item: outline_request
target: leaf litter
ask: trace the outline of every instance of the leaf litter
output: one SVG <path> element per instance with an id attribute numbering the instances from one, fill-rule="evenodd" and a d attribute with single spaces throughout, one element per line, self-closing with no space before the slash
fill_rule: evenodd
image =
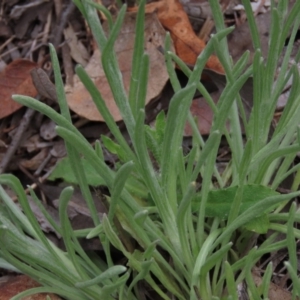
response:
<path id="1" fill-rule="evenodd" d="M 149 55 L 150 65 L 150 70 L 147 91 L 146 104 L 159 95 L 164 87 L 169 77 L 164 62 L 164 55 L 159 51 L 159 47 L 163 47 L 166 34 L 157 19 L 155 14 L 147 14 L 145 20 L 145 43 L 144 50 Z M 121 31 L 116 41 L 114 46 L 122 76 L 125 89 L 128 93 L 131 76 L 131 68 L 135 35 L 135 24 L 136 14 L 128 13 L 125 17 Z M 66 86 L 67 101 L 70 108 L 80 116 L 93 121 L 104 121 L 103 117 L 99 113 L 91 97 L 76 74 L 73 79 L 74 87 Z M 123 120 L 117 107 L 101 64 L 101 54 L 98 48 L 96 48 L 93 55 L 86 66 L 85 69 L 99 90 L 105 102 L 115 121 Z M 107 33 L 107 22 L 103 26 Z"/>
<path id="2" fill-rule="evenodd" d="M 74 113 L 72 118 L 82 132 L 90 132 L 90 128 L 97 128 L 96 133 L 91 142 L 101 134 L 110 135 L 104 123 L 89 122 L 86 120 L 101 121 L 101 115 L 94 116 L 91 112 L 85 111 L 84 107 L 89 105 L 90 98 L 79 87 L 80 83 L 67 66 L 74 68 L 76 63 L 81 63 L 89 71 L 89 63 L 92 77 L 96 68 L 99 73 L 100 52 L 96 49 L 86 26 L 81 18 L 68 1 L 64 2 L 59 1 L 49 2 L 34 1 L 35 9 L 29 8 L 32 1 L 20 1 L 16 0 L 5 3 L 0 25 L 0 67 L 3 71 L 1 76 L 11 68 L 19 61 L 15 59 L 26 58 L 35 69 L 38 63 L 46 75 L 47 79 L 50 74 L 50 81 L 41 80 L 37 89 L 42 101 L 49 103 L 56 109 L 55 96 L 51 82 L 52 78 L 47 47 L 48 42 L 54 42 L 63 64 L 63 70 L 69 91 L 84 93 L 83 97 L 87 102 L 83 101 L 77 108 L 72 107 L 71 100 L 69 104 Z M 182 0 L 183 8 L 179 2 L 174 0 L 170 1 L 162 0 L 148 5 L 148 12 L 153 12 L 151 21 L 157 15 L 159 29 L 151 29 L 145 33 L 146 40 L 157 31 L 160 38 L 159 45 L 163 45 L 164 35 L 160 23 L 165 29 L 170 30 L 176 52 L 188 65 L 193 65 L 197 56 L 204 48 L 210 34 L 214 32 L 209 6 L 207 1 Z M 43 182 L 47 178 L 58 159 L 64 156 L 65 150 L 60 140 L 53 132 L 53 125 L 42 116 L 38 115 L 30 123 L 29 127 L 24 129 L 18 146 L 15 150 L 7 167 L 7 171 L 21 172 L 25 178 L 25 183 L 30 179 L 33 183 L 41 173 Z M 236 24 L 236 29 L 228 36 L 229 50 L 235 62 L 246 50 L 253 51 L 248 26 L 243 13 L 243 7 L 239 6 L 240 1 L 222 1 L 221 3 L 226 20 L 229 25 Z M 1 161 L 13 142 L 24 112 L 20 107 L 11 109 L 11 104 L 2 103 L 0 112 L 2 114 L 0 126 L 0 159 Z M 269 24 L 269 9 L 267 1 L 252 2 L 261 40 L 263 54 L 268 44 Z M 209 134 L 213 115 L 204 98 L 199 97 L 194 100 L 190 111 L 198 120 L 199 131 L 203 134 Z M 148 103 L 158 107 L 171 96 L 163 90 L 169 78 L 165 75 L 157 82 L 150 83 Z M 223 71 L 216 57 L 212 55 L 206 67 L 218 73 L 210 76 L 214 87 L 211 92 L 216 103 L 221 90 L 218 80 Z M 119 60 L 120 66 L 124 65 L 124 82 L 125 88 L 130 72 L 130 65 L 127 60 L 133 50 L 126 44 L 123 50 L 115 50 L 121 54 Z M 291 299 L 291 295 L 277 282 L 271 287 L 270 300 Z M 103 83 L 97 87 L 104 89 L 103 95 L 108 104 L 112 100 L 107 83 Z M 162 71 L 154 59 L 151 69 L 152 77 L 157 77 Z M 158 45 L 146 45 L 146 49 L 165 59 L 157 49 Z M 50 193 L 51 188 L 43 187 L 49 200 L 52 204 L 56 197 Z M 23 79 L 23 86 L 32 87 L 30 75 L 26 75 Z M 18 83 L 11 93 L 26 94 L 26 91 L 20 91 L 22 83 Z M 116 107 L 111 106 L 115 120 L 122 121 Z M 7 85 L 2 83 L 1 90 L 9 95 Z M 178 23 L 175 23 L 174 12 L 178 8 Z M 258 285 L 261 271 L 254 275 Z M 281 108 L 285 105 L 284 101 L 288 96 L 283 95 L 283 101 L 279 104 Z M 9 103 L 10 96 L 4 96 L 5 103 Z M 74 226 L 82 226 L 82 221 L 75 222 Z M 96 85 L 99 80 L 97 73 L 94 78 Z M 116 8 L 115 3 L 110 3 L 112 10 Z M 114 161 L 107 157 L 108 161 L 114 166 Z M 299 46 L 296 41 L 295 46 L 295 53 Z M 187 131 L 185 135 L 190 136 L 191 131 Z M 119 44 L 125 44 L 123 39 Z M 23 70 L 17 74 L 23 75 Z M 288 86 L 286 92 L 290 92 Z M 80 208 L 76 211 L 80 214 Z M 283 291 L 284 295 L 278 292 Z M 278 291 L 277 295 L 273 291 Z"/>
<path id="3" fill-rule="evenodd" d="M 10 115 L 22 107 L 23 106 L 12 100 L 11 96 L 16 93 L 34 97 L 38 94 L 32 82 L 30 71 L 37 67 L 36 63 L 32 61 L 23 59 L 18 59 L 9 64 L 0 75 L 0 104 L 1 108 L 0 113 L 0 119 L 1 119 Z"/>

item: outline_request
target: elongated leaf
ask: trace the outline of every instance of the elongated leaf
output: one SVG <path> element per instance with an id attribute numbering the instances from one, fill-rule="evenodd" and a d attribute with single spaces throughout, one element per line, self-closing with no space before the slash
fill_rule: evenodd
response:
<path id="1" fill-rule="evenodd" d="M 51 180 L 62 179 L 66 182 L 74 184 L 78 184 L 78 181 L 73 171 L 72 171 L 70 159 L 67 156 L 57 163 L 54 169 L 48 179 Z M 84 168 L 86 175 L 88 184 L 92 186 L 97 186 L 106 184 L 105 183 L 105 182 L 95 170 L 93 166 L 84 158 L 82 158 L 82 164 Z"/>
<path id="2" fill-rule="evenodd" d="M 208 197 L 206 209 L 206 217 L 217 217 L 221 219 L 227 219 L 228 215 L 236 193 L 238 186 L 228 188 L 211 191 L 209 192 Z M 239 215 L 255 204 L 270 196 L 276 195 L 280 194 L 275 191 L 267 187 L 260 185 L 245 185 L 244 187 Z M 192 206 L 193 212 L 196 212 L 202 197 L 197 196 L 193 202 Z"/>

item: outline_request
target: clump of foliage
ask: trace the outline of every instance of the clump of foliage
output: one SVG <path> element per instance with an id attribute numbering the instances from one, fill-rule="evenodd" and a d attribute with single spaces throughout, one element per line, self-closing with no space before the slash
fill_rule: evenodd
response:
<path id="1" fill-rule="evenodd" d="M 142 299 L 137 283 L 144 282 L 163 299 L 238 299 L 237 285 L 246 282 L 251 299 L 267 298 L 273 264 L 268 265 L 260 287 L 256 287 L 250 271 L 262 256 L 284 248 L 288 248 L 289 260 L 286 265 L 293 282 L 293 295 L 300 295 L 300 284 L 296 274 L 297 266 L 295 239 L 300 236 L 300 232 L 294 225 L 300 217 L 293 203 L 287 213 L 282 210 L 288 202 L 299 195 L 299 164 L 290 167 L 300 148 L 298 122 L 300 110 L 300 95 L 299 74 L 296 64 L 289 68 L 289 59 L 299 23 L 300 1 L 287 13 L 288 1 L 280 1 L 276 8 L 272 2 L 272 21 L 268 57 L 265 61 L 261 56 L 259 39 L 249 1 L 242 1 L 246 9 L 255 48 L 254 63 L 246 68 L 249 55 L 247 51 L 234 66 L 229 57 L 225 36 L 233 29 L 225 27 L 217 1 L 210 0 L 217 31 L 199 57 L 193 70 L 188 69 L 179 58 L 169 51 L 170 39 L 166 40 L 165 55 L 170 77 L 175 93 L 170 103 L 167 116 L 158 114 L 155 129 L 144 125 L 145 116 L 144 103 L 149 65 L 147 54 L 143 53 L 144 38 L 143 33 L 144 5 L 142 0 L 137 19 L 132 78 L 129 95 L 125 91 L 113 48 L 127 7 L 122 7 L 115 22 L 111 24 L 109 36 L 104 35 L 95 7 L 107 13 L 104 9 L 89 1 L 75 0 L 76 4 L 89 24 L 102 54 L 102 64 L 116 102 L 119 108 L 131 140 L 132 147 L 125 140 L 107 108 L 100 93 L 82 67 L 78 65 L 76 72 L 88 90 L 112 133 L 114 139 L 103 138 L 103 145 L 119 156 L 120 164 L 114 171 L 105 164 L 100 140 L 93 148 L 72 124 L 66 101 L 58 62 L 54 48 L 50 48 L 60 109 L 60 113 L 30 97 L 14 96 L 15 100 L 44 114 L 56 122 L 58 134 L 64 139 L 73 171 L 92 216 L 94 228 L 76 231 L 71 228 L 66 209 L 73 192 L 73 187 L 64 188 L 59 200 L 60 225 L 56 224 L 45 210 L 41 208 L 48 220 L 64 240 L 66 251 L 59 249 L 46 238 L 31 210 L 19 180 L 11 175 L 0 175 L 0 184 L 9 186 L 16 192 L 22 210 L 17 207 L 0 185 L 0 195 L 2 202 L 0 213 L 0 253 L 3 265 L 15 268 L 40 282 L 44 286 L 24 292 L 12 299 L 18 299 L 35 292 L 53 292 L 67 299 Z M 216 106 L 199 80 L 207 60 L 213 52 L 217 54 L 226 72 L 227 84 Z M 104 182 L 110 192 L 108 213 L 100 220 L 93 202 L 81 156 L 85 158 Z M 214 119 L 210 134 L 205 142 L 188 110 L 196 89 L 202 93 L 214 111 Z M 291 77 L 293 82 L 288 102 L 273 133 L 270 136 L 270 128 L 278 97 Z M 253 77 L 253 106 L 249 120 L 245 116 L 239 92 L 249 77 Z M 98 238 L 104 247 L 105 259 L 85 253 L 78 241 L 79 237 Z M 223 134 L 230 147 L 232 158 L 225 171 L 220 174 L 216 166 L 216 157 Z M 188 119 L 193 129 L 193 147 L 187 155 L 182 150 L 183 128 Z M 276 189 L 289 174 L 296 174 L 289 194 L 279 194 Z M 127 265 L 115 265 L 112 258 L 111 244 L 127 258 Z M 188 77 L 188 84 L 182 89 L 173 68 L 173 60 Z M 270 228 L 274 231 L 258 246 L 248 245 L 251 238 L 265 234 Z M 278 62 L 289 31 L 291 34 L 280 70 L 276 76 Z M 138 244 L 135 248 L 123 237 L 124 231 Z M 200 174 L 202 179 L 200 191 L 196 189 L 196 181 Z M 31 190 L 31 197 L 41 206 L 36 194 Z M 150 151 L 155 158 L 157 166 L 151 162 Z M 243 138 L 241 127 L 245 129 L 246 143 Z M 115 226 L 116 219 L 120 223 L 122 230 Z M 226 129 L 225 122 L 230 122 L 230 130 Z M 278 241 L 277 237 L 283 233 L 285 237 Z"/>

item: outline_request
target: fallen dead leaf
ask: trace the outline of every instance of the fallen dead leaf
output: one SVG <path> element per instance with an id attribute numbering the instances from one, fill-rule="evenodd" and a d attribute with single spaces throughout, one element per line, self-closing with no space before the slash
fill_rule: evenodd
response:
<path id="1" fill-rule="evenodd" d="M 34 170 L 34 171 L 43 163 L 46 158 L 48 154 L 48 149 L 46 148 L 44 148 L 33 157 L 29 159 L 21 159 L 20 161 L 20 165 L 25 168 L 29 170 Z"/>
<path id="2" fill-rule="evenodd" d="M 271 300 L 291 300 L 292 298 L 292 293 L 275 284 L 271 282 L 270 285 L 269 289 L 268 298 Z M 262 284 L 262 279 L 260 275 L 260 271 L 256 268 L 252 271 L 252 276 L 257 287 L 258 286 Z M 299 296 L 294 299 L 299 300 Z"/>
<path id="3" fill-rule="evenodd" d="M 7 281 L 3 283 L 1 283 L 0 288 L 0 300 L 9 300 L 14 296 L 26 290 L 40 286 L 41 285 L 29 277 L 25 275 L 20 275 L 11 278 Z M 61 298 L 56 295 L 48 293 L 39 293 L 39 294 L 28 296 L 21 299 L 24 300 L 46 300 L 47 296 L 52 300 L 61 300 Z"/>
<path id="4" fill-rule="evenodd" d="M 50 120 L 45 120 L 47 121 L 44 121 L 40 128 L 40 136 L 45 140 L 50 140 L 54 139 L 57 135 L 55 128 L 56 128 L 56 123 L 54 121 Z"/>
<path id="5" fill-rule="evenodd" d="M 39 134 L 34 134 L 31 136 L 27 136 L 27 134 L 25 134 L 25 138 L 21 140 L 20 146 L 21 148 L 25 148 L 28 153 L 31 153 L 39 151 L 41 148 L 45 148 L 46 144 L 45 146 L 46 143 L 41 139 Z"/>
<path id="6" fill-rule="evenodd" d="M 193 100 L 190 109 L 192 116 L 196 118 L 199 131 L 200 131 L 201 135 L 208 135 L 210 132 L 211 127 L 214 115 L 212 110 L 205 99 L 202 97 L 200 97 Z M 222 92 L 221 89 L 210 94 L 215 103 L 217 103 L 220 96 Z M 192 136 L 192 129 L 189 123 L 186 123 L 184 131 L 184 135 L 187 136 Z"/>
<path id="7" fill-rule="evenodd" d="M 0 20 L 0 37 L 5 38 L 11 38 L 13 36 L 13 32 L 9 25 L 3 20 Z"/>
<path id="8" fill-rule="evenodd" d="M 155 14 L 148 14 L 145 19 L 145 44 L 144 48 L 146 53 L 148 53 L 150 61 L 150 71 L 147 91 L 146 104 L 152 99 L 159 95 L 169 77 L 164 62 L 164 55 L 158 50 L 160 46 L 164 46 L 165 32 L 158 21 Z M 121 31 L 115 45 L 115 49 L 120 69 L 122 73 L 124 87 L 128 93 L 131 76 L 131 69 L 135 32 L 136 14 L 132 13 L 127 13 Z M 80 80 L 77 75 L 74 75 L 74 87 L 67 86 L 66 91 L 67 101 L 70 108 L 79 115 L 87 119 L 95 121 L 104 121 L 103 117 L 99 113 L 91 97 Z M 85 69 L 96 85 L 101 93 L 108 108 L 116 121 L 123 119 L 115 102 L 101 64 L 101 55 L 99 49 L 96 49 Z"/>
<path id="9" fill-rule="evenodd" d="M 22 107 L 22 105 L 12 100 L 12 94 L 19 94 L 34 97 L 38 94 L 32 82 L 30 71 L 38 66 L 36 63 L 29 60 L 22 59 L 18 59 L 9 64 L 0 75 L 0 107 L 1 105 L 0 114 L 0 119 L 10 115 Z"/>
<path id="10" fill-rule="evenodd" d="M 90 57 L 90 56 L 87 50 L 83 44 L 77 37 L 71 24 L 69 24 L 69 25 L 64 31 L 65 40 L 66 40 L 68 44 L 70 49 L 70 53 L 73 59 L 84 67 L 86 66 Z"/>
<path id="11" fill-rule="evenodd" d="M 212 110 L 204 97 L 198 97 L 193 100 L 190 110 L 192 116 L 196 118 L 198 123 L 198 128 L 202 135 L 209 135 L 210 131 L 213 120 L 214 115 Z M 210 94 L 216 105 L 226 85 L 226 76 L 222 75 L 207 69 L 203 70 L 203 75 L 205 75 L 206 79 L 213 83 L 217 90 L 211 93 Z M 253 83 L 252 78 L 249 78 L 239 92 L 243 104 L 246 117 L 249 118 L 253 104 Z M 192 136 L 192 130 L 188 122 L 185 127 L 184 132 L 185 136 Z M 226 125 L 229 130 L 229 123 Z M 242 125 L 242 132 L 244 132 L 244 129 Z"/>
<path id="12" fill-rule="evenodd" d="M 54 84 L 50 81 L 49 77 L 45 71 L 41 68 L 36 68 L 31 71 L 31 74 L 33 82 L 33 83 L 36 89 L 40 95 L 44 97 L 53 101 L 57 101 L 56 89 Z"/>
<path id="13" fill-rule="evenodd" d="M 31 196 L 27 195 L 27 200 L 33 213 L 39 224 L 41 229 L 44 233 L 48 233 L 50 232 L 56 234 L 59 238 L 61 237 L 55 230 L 49 222 L 48 220 L 40 209 L 40 208 L 35 202 L 32 198 Z M 59 215 L 57 210 L 51 206 L 48 205 L 44 203 L 42 204 L 47 211 L 57 224 L 59 224 Z M 22 210 L 22 209 L 21 205 L 17 202 L 17 206 Z"/>
<path id="14" fill-rule="evenodd" d="M 170 32 L 177 55 L 188 65 L 195 65 L 196 59 L 206 46 L 205 42 L 196 35 L 191 25 L 188 17 L 179 0 L 162 0 L 160 1 L 147 4 L 145 9 L 146 13 L 151 13 L 156 12 L 159 20 L 164 28 Z M 206 68 L 213 70 L 224 75 L 224 69 L 216 56 L 212 55 L 206 63 Z M 128 8 L 129 11 L 137 11 L 136 7 Z"/>
<path id="15" fill-rule="evenodd" d="M 37 23 L 39 27 L 44 25 L 47 19 L 45 17 L 51 9 L 52 5 L 53 5 L 54 1 L 39 1 L 40 3 L 33 8 L 34 7 L 30 7 L 29 8 L 26 3 L 24 6 L 27 6 L 27 7 L 22 13 L 19 18 L 17 18 L 15 25 L 14 31 L 17 38 L 20 39 L 24 38 L 30 27 L 32 28 L 32 32 L 35 30 L 33 29 Z M 24 5 L 21 5 L 18 7 L 22 7 Z"/>
<path id="16" fill-rule="evenodd" d="M 236 27 L 233 32 L 228 35 L 228 43 L 229 51 L 232 57 L 234 62 L 236 62 L 246 50 L 249 50 L 250 52 L 249 64 L 252 63 L 254 55 L 253 41 L 252 41 L 250 29 L 248 22 L 246 22 Z M 257 24 L 258 34 L 260 39 L 262 56 L 266 59 L 268 54 L 270 33 L 271 27 L 270 28 L 271 22 L 271 13 L 269 10 L 268 12 L 256 16 L 255 18 L 256 26 Z M 296 1 L 294 0 L 288 0 L 288 11 L 292 11 L 291 10 Z"/>
<path id="17" fill-rule="evenodd" d="M 93 222 L 88 208 L 85 200 L 78 188 L 75 187 L 74 192 L 70 201 L 68 204 L 67 211 L 71 224 L 72 228 L 75 230 L 88 228 L 93 227 Z M 40 189 L 46 194 L 49 200 L 53 205 L 54 208 L 58 208 L 59 202 L 59 198 L 62 188 L 54 186 L 41 184 Z M 82 238 L 79 240 L 84 250 L 104 250 L 98 238 L 90 239 Z M 92 196 L 94 200 L 94 203 L 98 213 L 99 218 L 102 219 L 103 213 L 107 213 L 107 210 L 103 204 L 103 200 L 99 201 L 100 200 L 98 194 L 94 191 L 92 191 Z M 63 240 L 59 240 L 58 243 L 63 246 Z M 51 213 L 58 215 L 58 211 Z"/>
<path id="18" fill-rule="evenodd" d="M 65 156 L 66 156 L 66 152 L 65 143 L 61 140 L 54 142 L 54 144 L 51 148 L 50 152 L 52 156 L 57 158 L 61 158 Z"/>
<path id="19" fill-rule="evenodd" d="M 254 49 L 249 26 L 248 22 L 246 22 L 235 28 L 233 32 L 228 35 L 228 43 L 229 51 L 232 57 L 234 62 L 235 62 L 242 56 L 244 52 L 248 50 L 250 51 L 249 64 L 253 61 L 254 53 Z M 258 16 L 255 19 L 259 33 L 260 40 L 261 44 L 261 49 L 263 57 L 266 57 L 268 52 L 268 48 L 270 24 L 270 20 L 271 16 L 269 12 Z"/>

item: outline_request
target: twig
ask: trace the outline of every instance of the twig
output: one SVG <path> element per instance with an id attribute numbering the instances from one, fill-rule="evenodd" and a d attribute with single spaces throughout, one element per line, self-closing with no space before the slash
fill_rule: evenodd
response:
<path id="1" fill-rule="evenodd" d="M 55 35 L 53 40 L 53 44 L 55 48 L 60 44 L 63 31 L 67 22 L 68 22 L 68 18 L 69 16 L 75 8 L 75 6 L 73 2 L 71 1 L 68 5 L 66 9 L 61 13 L 57 27 L 55 31 Z"/>
<path id="2" fill-rule="evenodd" d="M 35 111 L 29 108 L 28 107 L 15 134 L 12 141 L 9 146 L 0 164 L 0 174 L 5 172 L 6 169 L 10 161 L 17 149 L 19 145 L 23 135 L 27 128 L 35 112 Z"/>

